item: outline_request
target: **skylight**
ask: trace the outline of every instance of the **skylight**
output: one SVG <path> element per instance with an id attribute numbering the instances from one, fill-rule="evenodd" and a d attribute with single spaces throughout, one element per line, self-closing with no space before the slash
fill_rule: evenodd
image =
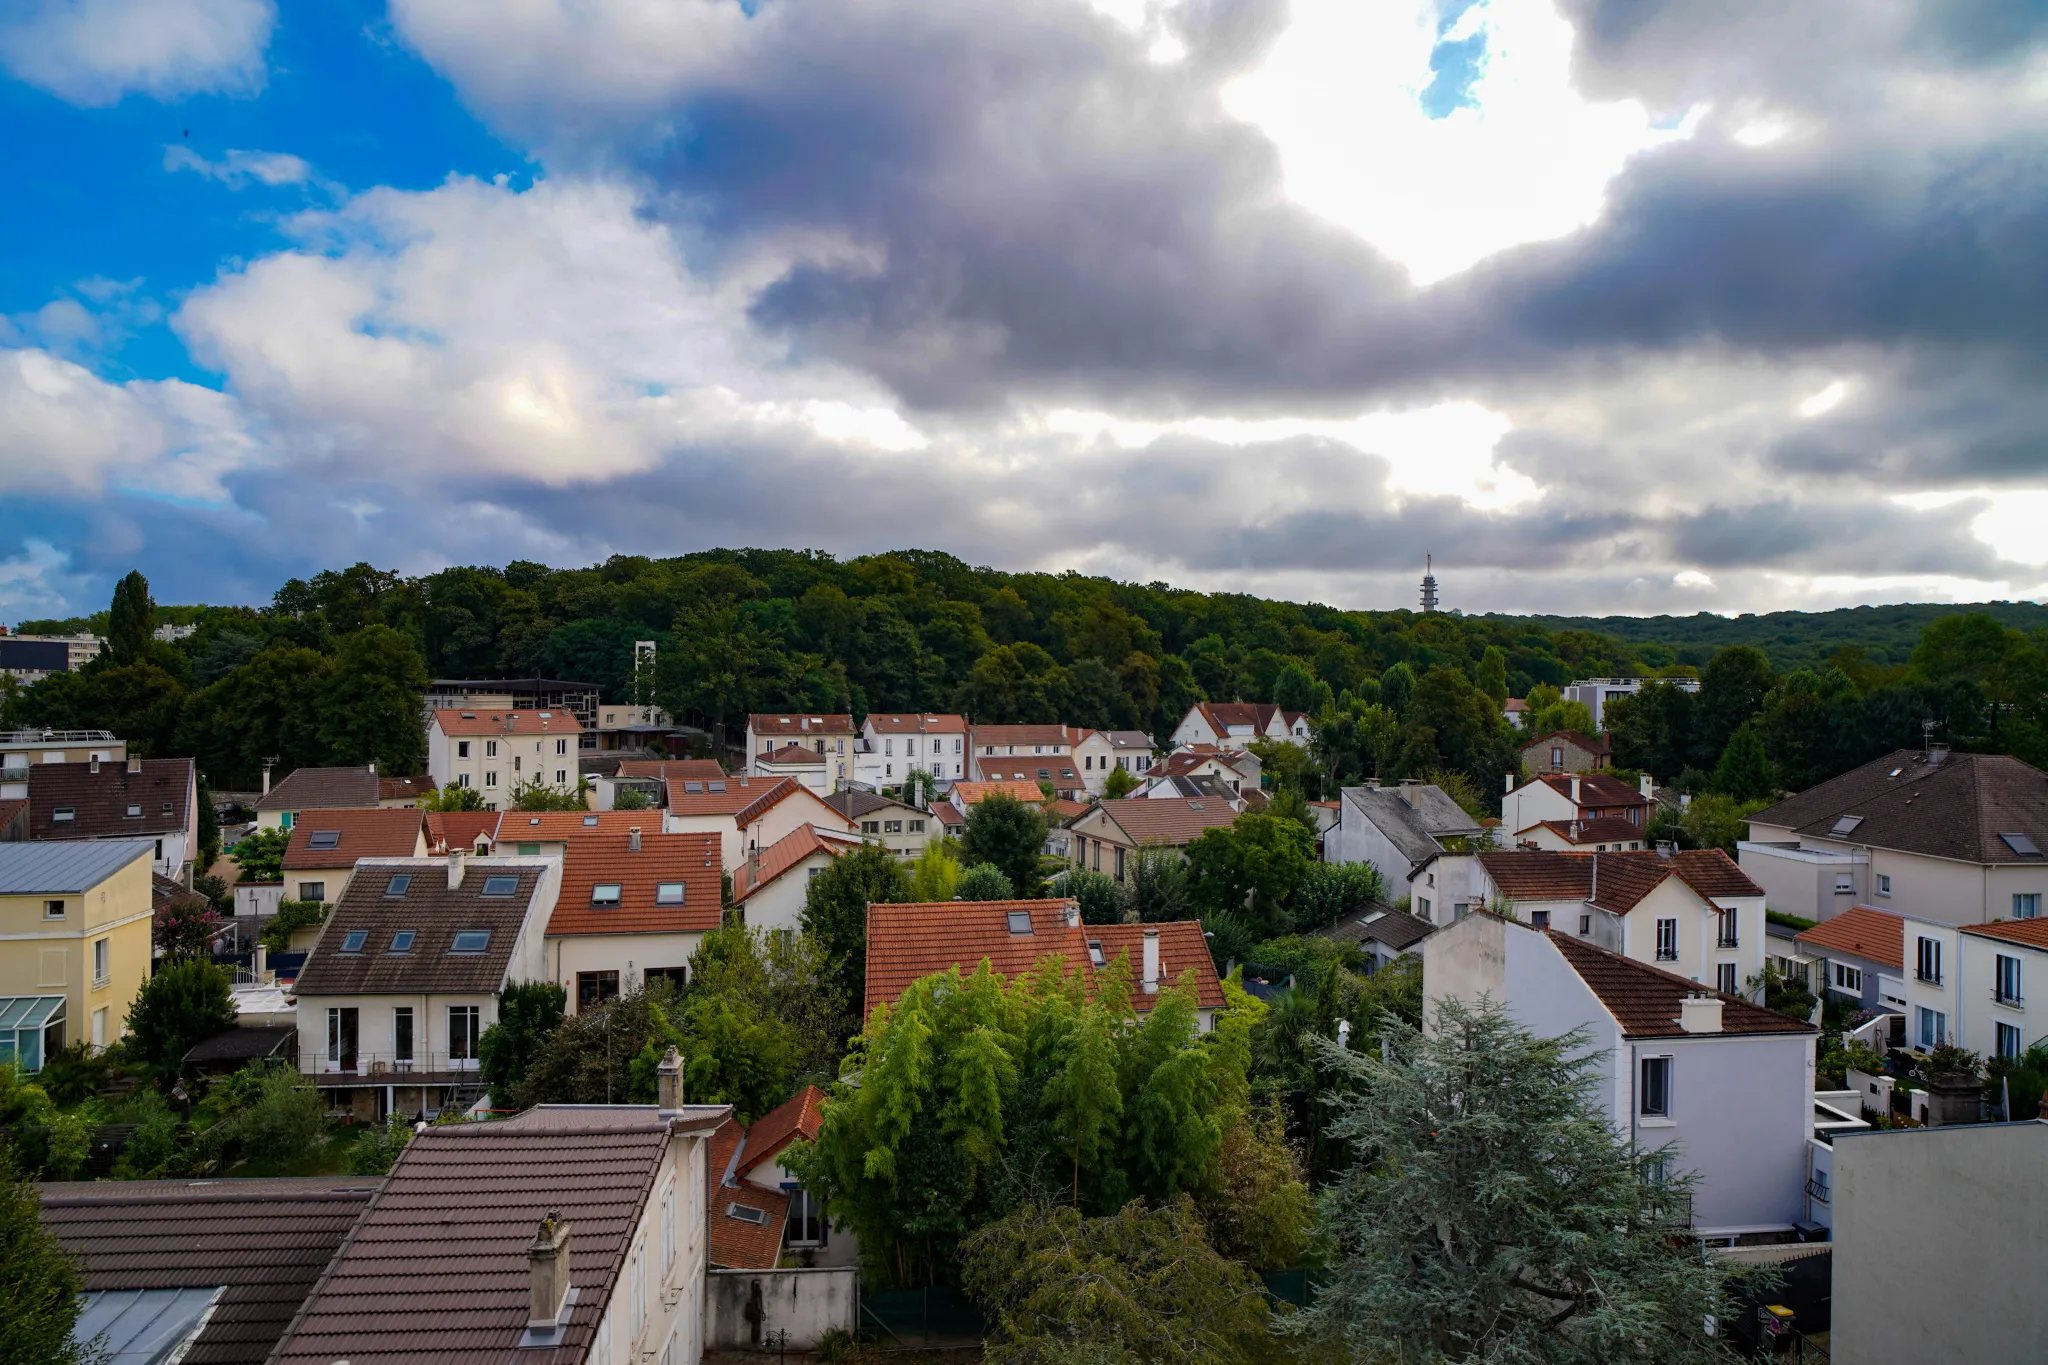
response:
<path id="1" fill-rule="evenodd" d="M 704 790 L 704 784 L 700 781 L 685 781 L 683 785 L 686 794 L 701 794 Z"/>
<path id="2" fill-rule="evenodd" d="M 685 903 L 685 884 L 681 882 L 664 882 L 657 885 L 656 905 L 681 905 Z"/>
<path id="3" fill-rule="evenodd" d="M 456 933 L 449 951 L 453 954 L 468 955 L 481 954 L 487 950 L 492 931 L 486 930 L 463 930 Z"/>
<path id="4" fill-rule="evenodd" d="M 2002 832 L 1999 837 L 2015 854 L 2024 857 L 2042 857 L 2041 850 L 2028 835 L 2018 832 Z"/>
<path id="5" fill-rule="evenodd" d="M 620 905 L 622 897 L 622 883 L 600 883 L 593 886 L 591 902 L 594 906 L 614 908 Z"/>
<path id="6" fill-rule="evenodd" d="M 494 875 L 486 877 L 481 894 L 485 898 L 509 898 L 517 892 L 518 877 L 510 875 Z"/>
<path id="7" fill-rule="evenodd" d="M 728 1203 L 727 1216 L 734 1220 L 756 1225 L 764 1225 L 767 1220 L 767 1213 L 763 1208 L 735 1203 Z"/>
<path id="8" fill-rule="evenodd" d="M 367 930 L 349 930 L 345 935 L 340 948 L 341 953 L 353 954 L 361 951 L 367 938 Z"/>
<path id="9" fill-rule="evenodd" d="M 1202 811 L 1206 809 L 1202 802 L 1191 799 L 1188 804 L 1188 809 L 1192 811 Z"/>
<path id="10" fill-rule="evenodd" d="M 397 931 L 393 936 L 390 947 L 391 953 L 406 953 L 410 951 L 416 936 L 416 931 L 408 929 Z"/>
<path id="11" fill-rule="evenodd" d="M 1087 947 L 1092 967 L 1100 968 L 1107 962 L 1100 940 L 1088 940 Z"/>
<path id="12" fill-rule="evenodd" d="M 1026 911 L 1012 911 L 1007 913 L 1007 920 L 1008 932 L 1012 935 L 1029 935 L 1033 933 L 1031 914 Z"/>
<path id="13" fill-rule="evenodd" d="M 411 874 L 396 874 L 391 877 L 388 883 L 384 894 L 388 897 L 401 897 L 405 895 L 409 887 Z"/>
<path id="14" fill-rule="evenodd" d="M 596 827 L 599 823 L 599 818 L 595 815 L 587 815 L 582 818 L 583 827 Z"/>
<path id="15" fill-rule="evenodd" d="M 340 830 L 314 830 L 309 837 L 309 848 L 330 850 L 338 848 L 340 837 Z"/>
<path id="16" fill-rule="evenodd" d="M 1846 835 L 1852 833 L 1864 820 L 1864 816 L 1851 814 L 1839 817 L 1833 824 L 1831 832 L 1836 835 Z"/>
<path id="17" fill-rule="evenodd" d="M 707 781 L 706 786 L 707 792 L 718 793 L 724 792 L 728 789 L 726 783 L 722 781 Z"/>

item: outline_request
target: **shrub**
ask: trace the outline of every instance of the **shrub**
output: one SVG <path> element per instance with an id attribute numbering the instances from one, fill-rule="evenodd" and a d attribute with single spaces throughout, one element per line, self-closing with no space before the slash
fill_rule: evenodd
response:
<path id="1" fill-rule="evenodd" d="M 565 1017 L 566 991 L 562 986 L 545 981 L 511 983 L 500 995 L 498 1018 L 478 1039 L 479 1077 L 489 1088 L 493 1108 L 511 1107 L 513 1094 L 541 1046 Z"/>
<path id="2" fill-rule="evenodd" d="M 956 897 L 963 901 L 997 901 L 1015 899 L 1018 893 L 1001 869 L 990 863 L 982 863 L 969 868 L 961 877 L 956 887 Z"/>
<path id="3" fill-rule="evenodd" d="M 260 933 L 260 941 L 268 953 L 288 952 L 293 934 L 298 930 L 324 923 L 330 907 L 323 902 L 291 900 L 281 900 L 276 914 L 265 923 Z"/>
<path id="4" fill-rule="evenodd" d="M 1380 898 L 1383 889 L 1377 871 L 1368 863 L 1337 864 L 1317 862 L 1310 866 L 1295 894 L 1293 920 L 1297 926 L 1308 928 L 1319 927 L 1366 908 Z"/>
<path id="5" fill-rule="evenodd" d="M 224 1115 L 207 1134 L 216 1149 L 228 1142 L 238 1143 L 242 1156 L 253 1164 L 282 1165 L 313 1154 L 326 1145 L 327 1133 L 322 1103 L 316 1090 L 286 1064 L 258 1062 L 218 1082 L 211 1100 L 217 1102 Z"/>
<path id="6" fill-rule="evenodd" d="M 228 974 L 204 959 L 164 963 L 152 978 L 144 982 L 128 1017 L 134 1048 L 141 1060 L 161 1078 L 176 1076 L 186 1052 L 197 1043 L 235 1025 L 236 1019 Z"/>
<path id="7" fill-rule="evenodd" d="M 1071 867 L 1053 879 L 1051 890 L 1053 894 L 1078 901 L 1082 922 L 1090 924 L 1123 923 L 1125 911 L 1124 899 L 1115 880 L 1107 874 L 1081 867 Z"/>
<path id="8" fill-rule="evenodd" d="M 388 1173 L 413 1136 L 413 1128 L 394 1114 L 383 1126 L 371 1128 L 349 1148 L 344 1163 L 350 1175 L 380 1176 Z"/>

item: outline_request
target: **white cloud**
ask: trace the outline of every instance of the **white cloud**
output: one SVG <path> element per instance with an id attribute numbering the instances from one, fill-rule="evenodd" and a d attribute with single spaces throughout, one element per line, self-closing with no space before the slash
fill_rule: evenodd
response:
<path id="1" fill-rule="evenodd" d="M 84 576 L 69 573 L 70 556 L 45 540 L 31 538 L 25 542 L 21 553 L 0 561 L 0 616 L 15 620 L 39 614 L 65 614 L 81 596 L 85 583 Z"/>
<path id="2" fill-rule="evenodd" d="M 77 105 L 108 106 L 133 91 L 164 101 L 204 92 L 250 93 L 261 88 L 264 78 L 264 56 L 276 16 L 272 0 L 10 0 L 0 21 L 0 63 L 17 78 Z"/>
<path id="3" fill-rule="evenodd" d="M 1989 505 L 1970 523 L 1973 534 L 2006 560 L 2034 567 L 2048 566 L 2048 533 L 2048 489 L 2004 490 L 1991 497 Z"/>
<path id="4" fill-rule="evenodd" d="M 231 149 L 218 161 L 210 161 L 183 144 L 170 144 L 165 148 L 163 165 L 166 171 L 189 170 L 238 190 L 252 181 L 271 187 L 304 183 L 312 177 L 312 167 L 303 159 L 293 154 Z"/>
<path id="5" fill-rule="evenodd" d="M 1821 416 L 1838 407 L 1850 393 L 1851 385 L 1847 380 L 1836 379 L 1801 400 L 1797 406 L 1797 412 L 1801 417 L 1812 418 Z"/>

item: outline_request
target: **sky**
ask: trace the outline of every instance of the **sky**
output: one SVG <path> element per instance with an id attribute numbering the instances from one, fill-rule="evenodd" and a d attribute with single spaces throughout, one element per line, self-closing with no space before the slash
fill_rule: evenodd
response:
<path id="1" fill-rule="evenodd" d="M 283 579 L 364 560 L 408 573 L 526 557 L 561 566 L 746 544 L 848 555 L 915 546 L 1010 570 L 1068 570 L 1373 608 L 1410 606 L 1428 553 L 1449 606 L 1472 612 L 1695 613 L 2040 596 L 2048 556 L 2048 2 L 2016 0 L 945 0 L 6 0 L 0 22 L 0 622 L 93 609 L 137 566 L 162 602 L 265 602 Z"/>

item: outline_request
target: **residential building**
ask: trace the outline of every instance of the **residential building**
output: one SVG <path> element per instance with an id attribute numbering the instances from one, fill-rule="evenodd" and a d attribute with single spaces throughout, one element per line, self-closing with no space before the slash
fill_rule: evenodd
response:
<path id="1" fill-rule="evenodd" d="M 1262 783 L 1262 764 L 1256 755 L 1241 749 L 1220 749 L 1212 745 L 1200 744 L 1176 749 L 1149 769 L 1149 776 L 1195 777 L 1212 776 L 1226 784 L 1233 792 L 1247 793 L 1259 790 Z"/>
<path id="2" fill-rule="evenodd" d="M 878 1005 L 895 1003 L 916 980 L 956 967 L 969 976 L 985 961 L 999 977 L 1012 978 L 1057 956 L 1068 973 L 1078 972 L 1092 992 L 1094 975 L 1121 958 L 1130 974 L 1132 1004 L 1139 1013 L 1149 1012 L 1161 992 L 1191 977 L 1202 1032 L 1208 1032 L 1225 1001 L 1199 921 L 1140 924 L 1082 925 L 1074 900 L 1045 899 L 1008 901 L 872 904 L 867 913 L 864 1016 L 870 1016 Z"/>
<path id="3" fill-rule="evenodd" d="M 1422 941 L 1434 931 L 1434 925 L 1417 915 L 1401 911 L 1382 903 L 1374 903 L 1311 932 L 1310 936 L 1334 942 L 1357 945 L 1364 955 L 1367 974 L 1371 975 L 1398 958 L 1406 956 L 1420 957 Z"/>
<path id="4" fill-rule="evenodd" d="M 1056 797 L 1072 800 L 1086 800 L 1090 794 L 1078 759 L 1070 754 L 1047 754 L 1037 756 L 977 757 L 979 784 L 1027 785 L 1042 795 L 1042 784 L 1050 784 Z"/>
<path id="5" fill-rule="evenodd" d="M 662 1064 L 660 1105 L 540 1105 L 506 1121 L 429 1127 L 408 1145 L 270 1357 L 274 1365 L 332 1365 L 337 1361 L 470 1360 L 698 1365 L 701 1358 L 707 1255 L 708 1141 L 731 1107 L 678 1104 L 680 1060 L 672 1050 Z"/>
<path id="6" fill-rule="evenodd" d="M 594 722 L 590 725 L 584 750 L 605 753 L 643 750 L 657 742 L 673 750 L 686 734 L 686 727 L 679 727 L 666 712 L 657 706 L 603 704 L 597 708 Z"/>
<path id="7" fill-rule="evenodd" d="M 689 782 L 670 787 L 663 828 L 668 832 L 714 833 L 720 837 L 722 869 L 735 872 L 752 854 L 765 849 L 805 824 L 828 832 L 849 835 L 856 833 L 855 823 L 815 793 L 793 780 L 738 777 L 704 782 L 701 791 L 691 790 L 697 784 Z"/>
<path id="8" fill-rule="evenodd" d="M 130 757 L 121 762 L 45 763 L 30 767 L 28 780 L 29 836 L 32 841 L 110 840 L 125 842 L 140 839 L 151 842 L 156 871 L 176 879 L 198 844 L 198 807 L 194 763 L 190 758 L 145 759 Z"/>
<path id="9" fill-rule="evenodd" d="M 23 685 L 32 685 L 53 673 L 77 671 L 97 657 L 102 647 L 101 638 L 90 633 L 57 636 L 10 634 L 0 627 L 0 675 L 10 676 Z"/>
<path id="10" fill-rule="evenodd" d="M 1525 699 L 1509 698 L 1503 702 L 1501 715 L 1504 721 L 1512 728 L 1518 729 L 1525 728 L 1530 711 Z"/>
<path id="11" fill-rule="evenodd" d="M 733 873 L 733 905 L 747 928 L 800 931 L 809 882 L 846 851 L 859 847 L 861 840 L 851 835 L 829 832 L 805 823 L 754 854 Z"/>
<path id="12" fill-rule="evenodd" d="M 78 1261 L 84 1294 L 74 1340 L 89 1341 L 103 1329 L 114 1363 L 191 1361 L 196 1365 L 263 1365 L 384 1182 L 382 1178 L 345 1175 L 301 1178 L 46 1182 L 37 1188 L 42 1223 Z"/>
<path id="13" fill-rule="evenodd" d="M 1988 1059 L 1995 1057 L 2015 1059 L 2034 1047 L 2048 1044 L 2048 1024 L 2042 1021 L 2037 1007 L 2035 1022 L 2028 1024 L 2024 1008 L 2029 987 L 2038 986 L 2048 1001 L 2048 918 L 1965 926 L 1957 938 L 1959 958 L 1954 970 L 1958 979 L 1959 1016 L 1956 1031 L 1961 1045 Z"/>
<path id="14" fill-rule="evenodd" d="M 429 715 L 436 710 L 471 711 L 550 711 L 569 714 L 576 718 L 582 748 L 595 749 L 601 689 L 595 684 L 560 679 L 524 678 L 492 680 L 435 679 L 423 697 L 423 707 Z"/>
<path id="15" fill-rule="evenodd" d="M 453 851 L 444 859 L 365 860 L 358 865 L 297 977 L 300 1066 L 334 1107 L 367 1121 L 395 1113 L 432 1118 L 444 1108 L 465 1106 L 483 1093 L 477 1075 L 479 1038 L 497 1017 L 499 995 L 510 982 L 551 979 L 544 938 L 562 886 L 562 862 L 537 858 L 474 858 Z"/>
<path id="16" fill-rule="evenodd" d="M 1230 826 L 1236 812 L 1225 802 L 1183 798 L 1169 799 L 1127 798 L 1100 802 L 1071 821 L 1069 829 L 1069 862 L 1104 873 L 1123 883 L 1140 848 L 1153 847 L 1180 850 L 1206 830 Z"/>
<path id="17" fill-rule="evenodd" d="M 38 1071 L 51 1053 L 72 1042 L 88 1041 L 97 1049 L 113 1043 L 125 1030 L 129 1009 L 151 971 L 153 918 L 150 841 L 109 841 L 0 844 L 0 1062 L 10 1062 L 25 1071 Z"/>
<path id="18" fill-rule="evenodd" d="M 359 859 L 425 858 L 429 851 L 426 824 L 417 809 L 384 809 L 374 806 L 363 809 L 298 811 L 282 861 L 284 896 L 299 901 L 332 902 L 340 899 Z"/>
<path id="19" fill-rule="evenodd" d="M 927 772 L 940 785 L 969 776 L 966 750 L 967 722 L 961 715 L 933 713 L 870 713 L 864 720 L 855 753 L 854 780 L 873 788 L 900 785 L 912 770 Z"/>
<path id="20" fill-rule="evenodd" d="M 695 790 L 701 792 L 706 781 L 723 781 L 728 774 L 715 759 L 658 760 L 654 759 L 619 760 L 612 773 L 591 777 L 593 809 L 608 810 L 617 808 L 621 793 L 630 789 L 638 792 L 652 808 L 666 805 L 669 783 L 681 791 L 686 783 L 696 783 Z"/>
<path id="21" fill-rule="evenodd" d="M 2028 979 L 2048 981 L 2048 919 L 2010 920 L 1958 928 L 1936 919 L 1857 906 L 1797 935 L 1798 946 L 1816 958 L 1826 991 L 1864 1008 L 1901 1016 L 1896 1045 L 1924 1054 L 1948 1042 L 1985 1056 L 2015 1058 L 2048 1037 L 2048 1025 L 2027 1024 L 2025 998 Z"/>
<path id="22" fill-rule="evenodd" d="M 1082 736 L 1080 728 L 1057 724 L 1017 724 L 1013 725 L 974 725 L 968 736 L 970 760 L 968 776 L 969 780 L 987 780 L 980 765 L 984 759 L 1056 756 L 1071 755 L 1075 744 Z"/>
<path id="23" fill-rule="evenodd" d="M 1587 773 L 1611 767 L 1612 745 L 1606 736 L 1588 736 L 1574 730 L 1556 730 L 1534 738 L 1521 745 L 1522 764 L 1526 771 L 1542 773 Z"/>
<path id="24" fill-rule="evenodd" d="M 1635 960 L 1655 965 L 1729 995 L 1747 994 L 1762 971 L 1766 946 L 1764 894 L 1730 857 L 1717 850 L 1584 854 L 1533 851 L 1487 852 L 1477 855 L 1483 903 L 1535 927 L 1549 929 Z"/>
<path id="25" fill-rule="evenodd" d="M 518 788 L 536 783 L 562 793 L 576 792 L 580 779 L 577 759 L 581 728 L 574 714 L 560 710 L 443 710 L 432 711 L 427 730 L 429 775 L 438 787 L 454 786 L 478 789 L 488 809 L 510 808 Z"/>
<path id="26" fill-rule="evenodd" d="M 1515 848 L 1527 850 L 1590 853 L 1629 852 L 1650 849 L 1653 843 L 1646 828 L 1617 817 L 1608 816 L 1585 821 L 1543 820 L 1519 832 L 1515 839 Z"/>
<path id="27" fill-rule="evenodd" d="M 1151 736 L 1137 730 L 1086 730 L 1072 749 L 1072 755 L 1078 762 L 1089 796 L 1102 796 L 1111 771 L 1121 769 L 1137 779 L 1145 776 L 1154 765 L 1154 745 Z"/>
<path id="28" fill-rule="evenodd" d="M 1560 774 L 1546 773 L 1518 785 L 1510 775 L 1502 802 L 1501 831 L 1518 843 L 1545 820 L 1569 824 L 1611 819 L 1624 821 L 1645 831 L 1650 821 L 1652 783 L 1646 775 L 1635 788 L 1604 772 Z"/>
<path id="29" fill-rule="evenodd" d="M 848 714 L 807 715 L 803 714 L 749 714 L 744 748 L 751 768 L 754 758 L 795 744 L 812 749 L 826 758 L 823 791 L 835 790 L 854 778 L 859 736 Z"/>
<path id="30" fill-rule="evenodd" d="M 1789 1231 L 1804 1219 L 1809 1143 L 1815 1119 L 1812 1083 L 1817 1029 L 1728 994 L 1705 991 L 1690 979 L 1606 950 L 1566 932 L 1542 931 L 1500 915 L 1476 913 L 1438 929 L 1423 941 L 1426 1020 L 1447 997 L 1473 1002 L 1485 995 L 1502 1004 L 1518 1025 L 1549 1038 L 1583 1028 L 1596 1101 L 1607 1121 L 1641 1153 L 1672 1146 L 1672 1163 L 1698 1173 L 1690 1212 L 1695 1233 L 1709 1239 Z"/>
<path id="31" fill-rule="evenodd" d="M 749 770 L 751 776 L 772 779 L 786 778 L 796 781 L 818 796 L 824 796 L 834 789 L 827 755 L 805 745 L 792 743 L 775 750 L 753 755 Z"/>
<path id="32" fill-rule="evenodd" d="M 851 821 L 864 841 L 881 844 L 903 859 L 910 860 L 922 854 L 927 845 L 944 836 L 940 826 L 926 810 L 865 791 L 853 789 L 832 794 L 825 798 L 828 805 Z"/>
<path id="33" fill-rule="evenodd" d="M 710 1216 L 711 1265 L 720 1269 L 767 1269 L 776 1266 L 785 1255 L 807 1268 L 857 1265 L 857 1242 L 850 1229 L 833 1228 L 822 1207 L 781 1160 L 793 1142 L 817 1140 L 828 1096 L 816 1086 L 809 1086 L 744 1129 L 730 1116 L 713 1136 L 710 1148 L 713 1189 Z"/>
<path id="34" fill-rule="evenodd" d="M 1198 776 L 1162 775 L 1156 771 L 1129 795 L 1134 798 L 1155 799 L 1194 799 L 1219 802 L 1229 806 L 1232 811 L 1240 813 L 1249 808 L 1252 799 L 1257 799 L 1261 810 L 1265 803 L 1263 793 L 1254 791 L 1242 794 L 1219 776 L 1207 774 Z"/>
<path id="35" fill-rule="evenodd" d="M 2048 1257 L 2048 1122 L 2039 1121 L 1853 1132 L 1835 1138 L 1833 1157 L 1833 1260 L 1830 1353 L 1837 1360 L 1864 1365 L 1955 1365 L 2036 1359 L 2048 1334 L 2048 1296 L 2040 1293 L 2042 1268 Z"/>
<path id="36" fill-rule="evenodd" d="M 688 964 L 706 933 L 721 926 L 722 882 L 718 837 L 707 833 L 666 834 L 633 828 L 576 834 L 566 840 L 562 857 L 561 889 L 546 926 L 547 977 L 564 987 L 570 1013 L 581 1013 L 660 977 L 680 986 L 688 980 Z"/>
<path id="37" fill-rule="evenodd" d="M 571 842 L 599 834 L 624 839 L 632 830 L 659 831 L 663 823 L 660 811 L 651 809 L 636 811 L 506 811 L 498 817 L 492 850 L 508 855 L 562 858 Z"/>
<path id="38" fill-rule="evenodd" d="M 496 811 L 426 812 L 425 821 L 428 834 L 430 855 L 442 856 L 453 850 L 487 857 L 494 850 L 504 813 Z"/>
<path id="39" fill-rule="evenodd" d="M 618 764 L 617 775 L 622 778 L 651 778 L 679 784 L 688 781 L 700 782 L 723 779 L 728 775 L 716 759 L 700 759 L 624 760 Z"/>
<path id="40" fill-rule="evenodd" d="M 304 767 L 295 769 L 273 785 L 269 767 L 264 768 L 262 793 L 254 807 L 257 828 L 290 830 L 298 810 L 332 810 L 376 807 L 381 804 L 379 778 L 374 764 L 360 767 Z"/>
<path id="41" fill-rule="evenodd" d="M 26 799 L 29 768 L 37 764 L 85 763 L 95 759 L 104 764 L 126 762 L 126 743 L 105 730 L 40 730 L 0 731 L 0 800 Z"/>
<path id="42" fill-rule="evenodd" d="M 1241 749 L 1254 739 L 1281 740 L 1306 745 L 1311 735 L 1305 713 L 1283 712 L 1273 704 L 1234 702 L 1225 703 L 1203 702 L 1192 706 L 1171 735 L 1174 748 L 1202 744 Z"/>
<path id="43" fill-rule="evenodd" d="M 1605 706 L 1616 698 L 1636 695 L 1647 682 L 1658 681 L 1682 691 L 1697 693 L 1701 687 L 1699 678 L 1671 677 L 1656 679 L 1628 678 L 1598 678 L 1575 681 L 1561 690 L 1562 700 L 1579 702 L 1587 707 L 1592 714 L 1595 731 L 1605 731 Z"/>
<path id="44" fill-rule="evenodd" d="M 1391 788 L 1372 781 L 1363 786 L 1341 788 L 1337 826 L 1324 836 L 1324 857 L 1332 863 L 1369 863 L 1379 875 L 1384 896 L 1408 899 L 1412 912 L 1427 922 L 1445 922 L 1484 902 L 1472 858 L 1487 845 L 1488 830 L 1435 785 L 1408 778 Z"/>
<path id="45" fill-rule="evenodd" d="M 1044 794 L 1035 781 L 1012 780 L 1000 781 L 977 780 L 956 783 L 950 789 L 944 801 L 935 804 L 934 811 L 943 806 L 950 806 L 963 820 L 971 806 L 995 794 L 1033 804 L 1044 802 Z"/>
<path id="46" fill-rule="evenodd" d="M 1748 838 L 1737 847 L 1745 871 L 1767 889 L 1773 909 L 1823 921 L 1854 905 L 1908 908 L 1912 913 L 1958 926 L 2040 916 L 2048 890 L 2048 774 L 2007 755 L 1954 753 L 1934 748 L 1896 751 L 1751 815 Z"/>
<path id="47" fill-rule="evenodd" d="M 1830 993 L 1847 999 L 1862 1008 L 1904 1014 L 1908 1007 L 1904 978 L 1905 920 L 1901 915 L 1867 906 L 1852 906 L 1811 929 L 1798 932 L 1793 939 L 1803 953 L 1814 959 L 1820 981 L 1816 994 Z"/>

